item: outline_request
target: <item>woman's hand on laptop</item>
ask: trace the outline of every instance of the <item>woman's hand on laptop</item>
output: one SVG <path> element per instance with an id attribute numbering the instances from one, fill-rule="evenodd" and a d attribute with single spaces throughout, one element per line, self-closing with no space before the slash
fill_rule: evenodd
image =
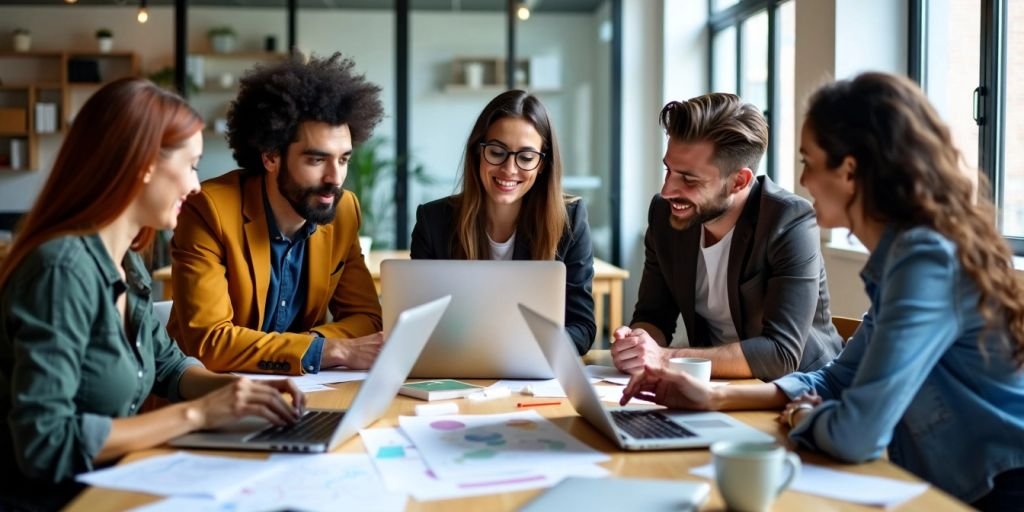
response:
<path id="1" fill-rule="evenodd" d="M 276 425 L 288 425 L 297 421 L 305 410 L 305 397 L 292 380 L 288 379 L 254 381 L 244 377 L 240 377 L 225 385 L 220 387 L 193 401 L 194 407 L 188 407 L 189 418 L 198 429 L 210 429 L 236 421 L 247 416 L 258 416 L 266 419 Z M 284 394 L 290 395 L 292 399 L 291 404 L 285 399 Z"/>
<path id="2" fill-rule="evenodd" d="M 383 342 L 383 334 L 380 332 L 353 339 L 329 338 L 325 340 L 321 364 L 322 368 L 337 366 L 345 366 L 350 369 L 363 370 L 370 368 L 380 352 Z"/>
<path id="3" fill-rule="evenodd" d="M 620 400 L 620 405 L 626 405 L 633 397 L 649 401 L 675 409 L 712 410 L 716 409 L 713 393 L 713 388 L 708 384 L 698 380 L 685 373 L 672 372 L 662 367 L 645 366 L 642 372 L 634 374 L 626 387 Z"/>

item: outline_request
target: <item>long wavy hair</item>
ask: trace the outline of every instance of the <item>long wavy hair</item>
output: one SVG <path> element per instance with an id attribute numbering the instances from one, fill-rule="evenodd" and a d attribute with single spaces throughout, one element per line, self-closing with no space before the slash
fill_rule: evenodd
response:
<path id="1" fill-rule="evenodd" d="M 457 259 L 479 260 L 489 258 L 489 247 L 486 232 L 487 220 L 486 195 L 480 175 L 480 167 L 482 155 L 480 144 L 485 141 L 487 130 L 498 120 L 509 117 L 522 119 L 530 123 L 540 135 L 543 142 L 540 151 L 545 154 L 533 186 L 522 198 L 523 203 L 517 220 L 516 237 L 530 246 L 530 255 L 532 260 L 549 260 L 555 258 L 559 242 L 568 225 L 566 203 L 576 199 L 563 197 L 561 182 L 563 170 L 557 141 L 546 109 L 537 97 L 520 90 L 510 90 L 499 95 L 490 101 L 478 117 L 466 143 L 463 161 L 461 192 L 455 196 L 456 216 L 456 229 L 453 253 Z"/>
<path id="2" fill-rule="evenodd" d="M 977 194 L 960 153 L 954 145 L 949 129 L 916 84 L 905 78 L 881 73 L 864 73 L 851 80 L 838 81 L 820 88 L 810 99 L 806 118 L 819 146 L 825 150 L 827 168 L 837 168 L 846 156 L 852 156 L 857 162 L 855 199 L 861 196 L 865 216 L 902 227 L 927 226 L 956 243 L 959 263 L 976 284 L 980 293 L 978 308 L 989 329 L 1005 322 L 1016 368 L 1024 367 L 1024 289 L 1013 268 L 1012 252 L 996 227 L 994 206 L 986 194 Z"/>
<path id="3" fill-rule="evenodd" d="M 179 147 L 203 127 L 202 118 L 182 98 L 143 79 L 127 78 L 110 83 L 98 90 L 84 105 L 76 117 L 57 155 L 52 171 L 16 237 L 10 253 L 0 264 L 0 291 L 22 259 L 44 242 L 63 235 L 92 233 L 116 220 L 142 191 L 145 172 L 161 157 L 161 152 Z M 142 251 L 150 245 L 155 233 L 154 228 L 144 227 L 133 240 L 131 250 Z"/>

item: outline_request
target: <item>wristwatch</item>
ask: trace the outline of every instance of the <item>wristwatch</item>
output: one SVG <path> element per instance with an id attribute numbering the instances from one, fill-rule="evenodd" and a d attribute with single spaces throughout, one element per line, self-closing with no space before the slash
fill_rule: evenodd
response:
<path id="1" fill-rule="evenodd" d="M 789 411 L 786 418 L 788 424 L 790 428 L 794 427 L 793 419 L 795 415 L 798 410 L 810 410 L 814 409 L 814 405 L 807 403 L 800 403 L 795 406 L 791 409 Z"/>

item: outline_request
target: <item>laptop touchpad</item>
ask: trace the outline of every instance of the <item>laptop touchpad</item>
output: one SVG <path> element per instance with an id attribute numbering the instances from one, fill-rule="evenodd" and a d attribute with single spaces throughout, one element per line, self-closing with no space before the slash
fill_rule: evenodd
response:
<path id="1" fill-rule="evenodd" d="M 212 430 L 212 432 L 223 433 L 243 433 L 261 430 L 271 425 L 269 421 L 260 417 L 252 416 L 248 416 L 236 422 Z"/>
<path id="2" fill-rule="evenodd" d="M 704 430 L 722 428 L 733 428 L 733 425 L 725 421 L 714 419 L 692 420 L 677 420 L 678 422 L 689 428 L 697 430 Z"/>

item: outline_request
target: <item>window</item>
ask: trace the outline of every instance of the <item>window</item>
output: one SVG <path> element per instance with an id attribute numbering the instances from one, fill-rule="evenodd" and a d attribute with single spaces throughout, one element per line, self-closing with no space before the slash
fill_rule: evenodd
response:
<path id="1" fill-rule="evenodd" d="M 1024 94 L 1019 83 L 1024 77 L 1024 52 L 1018 51 L 1024 43 L 1024 6 L 1021 2 L 1005 0 L 913 0 L 917 15 L 915 20 L 922 36 L 911 41 L 911 52 L 918 56 L 923 64 L 920 77 L 922 86 L 953 132 L 954 141 L 964 156 L 967 165 L 980 170 L 987 175 L 992 185 L 993 199 L 999 208 L 997 222 L 1017 254 L 1024 254 L 1024 117 Z"/>
<path id="2" fill-rule="evenodd" d="M 711 36 L 710 57 L 710 91 L 735 93 L 763 110 L 769 123 L 770 134 L 768 151 L 756 174 L 766 174 L 781 186 L 791 190 L 794 182 L 794 148 L 795 144 L 794 113 L 794 65 L 795 33 L 794 2 L 790 0 L 709 0 L 712 13 L 708 25 Z"/>

